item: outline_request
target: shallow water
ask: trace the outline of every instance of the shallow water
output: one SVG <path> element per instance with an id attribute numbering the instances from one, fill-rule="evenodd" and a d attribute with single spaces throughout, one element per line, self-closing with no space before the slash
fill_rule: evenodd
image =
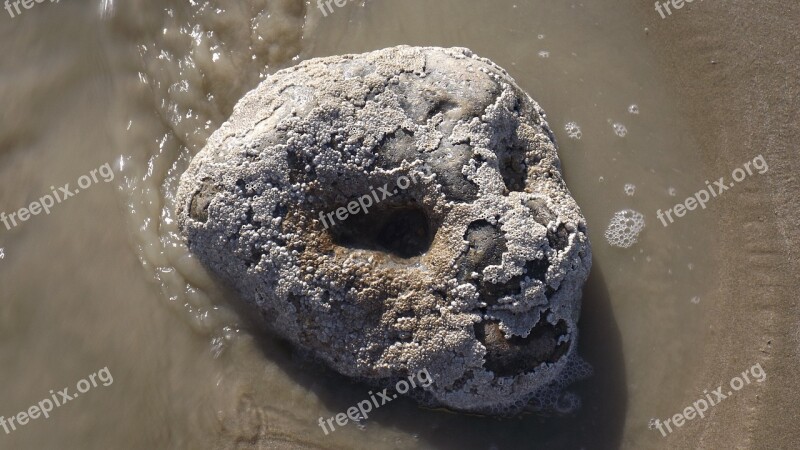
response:
<path id="1" fill-rule="evenodd" d="M 697 173 L 697 151 L 652 56 L 644 50 L 645 28 L 608 0 L 580 3 L 445 0 L 432 3 L 419 0 L 350 2 L 324 17 L 315 7 L 291 0 L 240 2 L 234 0 L 195 4 L 150 1 L 45 3 L 0 22 L 0 37 L 5 43 L 0 98 L 6 106 L 0 132 L 0 211 L 12 212 L 109 161 L 117 174 L 111 183 L 101 182 L 10 231 L 0 225 L 0 305 L 1 415 L 8 417 L 107 365 L 115 380 L 110 386 L 98 388 L 8 435 L 0 432 L 0 448 L 389 448 L 648 448 L 658 446 L 660 435 L 648 428 L 649 418 L 683 410 L 675 393 L 694 386 L 692 373 L 706 331 L 704 297 L 713 289 L 716 271 L 709 265 L 713 224 L 707 211 L 696 210 L 664 228 L 654 214 L 701 189 L 706 175 Z M 307 365 L 282 344 L 260 332 L 245 308 L 215 284 L 186 252 L 177 235 L 172 204 L 178 176 L 208 137 L 226 118 L 236 101 L 269 73 L 311 57 L 366 51 L 399 44 L 467 47 L 503 66 L 544 109 L 556 134 L 567 182 L 588 220 L 595 258 L 592 277 L 585 291 L 579 351 L 595 366 L 595 376 L 574 386 L 585 404 L 575 417 L 500 420 L 423 410 L 404 398 L 382 408 L 361 427 L 349 425 L 326 436 L 316 423 L 367 398 L 369 389 Z M 603 235 L 614 214 L 627 208 L 643 213 L 646 225 L 633 247 L 616 248 Z M 632 196 L 625 192 L 625 184 L 636 185 Z"/>

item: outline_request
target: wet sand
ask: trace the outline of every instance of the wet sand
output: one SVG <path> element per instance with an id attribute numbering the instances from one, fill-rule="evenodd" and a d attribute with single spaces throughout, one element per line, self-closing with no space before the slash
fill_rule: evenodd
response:
<path id="1" fill-rule="evenodd" d="M 796 250 L 800 244 L 800 181 L 796 175 L 800 169 L 800 58 L 800 5 L 795 2 L 768 0 L 756 4 L 714 1 L 696 2 L 662 20 L 652 7 L 636 5 L 649 32 L 645 38 L 651 50 L 660 56 L 666 82 L 670 83 L 699 143 L 704 163 L 703 170 L 713 180 L 761 153 L 769 164 L 769 174 L 757 182 L 745 183 L 713 205 L 712 213 L 717 217 L 717 227 L 706 232 L 717 242 L 715 258 L 719 263 L 719 290 L 708 301 L 711 307 L 703 347 L 703 370 L 697 377 L 697 386 L 686 386 L 685 402 L 688 406 L 702 389 L 718 386 L 759 361 L 767 372 L 767 381 L 753 389 L 744 389 L 715 408 L 712 416 L 677 431 L 652 448 L 796 448 L 800 440 L 800 410 L 797 406 L 797 394 L 800 390 L 800 328 L 797 295 L 800 280 Z"/>

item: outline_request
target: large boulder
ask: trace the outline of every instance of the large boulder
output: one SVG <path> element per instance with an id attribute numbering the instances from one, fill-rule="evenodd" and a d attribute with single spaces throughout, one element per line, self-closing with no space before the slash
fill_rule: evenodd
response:
<path id="1" fill-rule="evenodd" d="M 182 177 L 179 192 L 179 224 L 191 251 L 209 269 L 260 310 L 273 331 L 345 375 L 367 382 L 384 383 L 427 369 L 434 381 L 416 396 L 428 405 L 484 414 L 512 414 L 524 410 L 569 410 L 575 406 L 575 396 L 561 394 L 564 387 L 589 370 L 576 355 L 581 289 L 590 271 L 591 255 L 585 220 L 563 181 L 554 139 L 542 109 L 497 65 L 462 48 L 422 48 L 402 46 L 363 54 L 313 59 L 273 74 L 240 100 L 228 121 L 214 133 Z"/>

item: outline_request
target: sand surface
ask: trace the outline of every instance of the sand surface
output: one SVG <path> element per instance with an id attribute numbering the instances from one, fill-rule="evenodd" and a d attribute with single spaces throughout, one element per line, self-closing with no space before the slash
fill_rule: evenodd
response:
<path id="1" fill-rule="evenodd" d="M 797 225 L 800 214 L 798 159 L 800 103 L 800 4 L 790 1 L 768 0 L 756 3 L 712 1 L 695 2 L 663 20 L 653 8 L 639 6 L 647 31 L 645 38 L 663 64 L 664 76 L 673 86 L 683 110 L 698 140 L 704 163 L 703 172 L 713 180 L 762 153 L 769 164 L 768 176 L 743 184 L 714 203 L 712 213 L 718 218 L 717 228 L 706 233 L 718 243 L 716 257 L 719 262 L 719 290 L 713 299 L 708 299 L 712 309 L 703 348 L 705 369 L 696 386 L 686 386 L 689 393 L 720 385 L 753 364 L 761 362 L 768 380 L 756 389 L 744 389 L 715 408 L 710 420 L 702 421 L 664 438 L 670 448 L 796 448 L 800 440 L 800 408 L 796 405 L 800 382 L 797 376 L 800 349 L 797 300 L 798 282 L 798 263 L 795 251 L 800 241 Z"/>

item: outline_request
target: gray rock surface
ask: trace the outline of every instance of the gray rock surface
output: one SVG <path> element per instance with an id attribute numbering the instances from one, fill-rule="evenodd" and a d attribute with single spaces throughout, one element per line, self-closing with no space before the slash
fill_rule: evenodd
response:
<path id="1" fill-rule="evenodd" d="M 275 332 L 349 377 L 380 384 L 427 369 L 435 381 L 416 397 L 428 405 L 484 414 L 514 414 L 524 409 L 568 411 L 577 407 L 576 396 L 564 394 L 562 389 L 591 370 L 576 354 L 581 292 L 592 262 L 585 220 L 563 181 L 552 132 L 539 105 L 520 89 L 503 69 L 463 48 L 422 48 L 401 46 L 368 53 L 308 60 L 271 76 L 240 100 L 228 122 L 215 132 L 182 177 L 179 192 L 179 222 L 190 249 L 206 267 L 256 305 Z"/>

